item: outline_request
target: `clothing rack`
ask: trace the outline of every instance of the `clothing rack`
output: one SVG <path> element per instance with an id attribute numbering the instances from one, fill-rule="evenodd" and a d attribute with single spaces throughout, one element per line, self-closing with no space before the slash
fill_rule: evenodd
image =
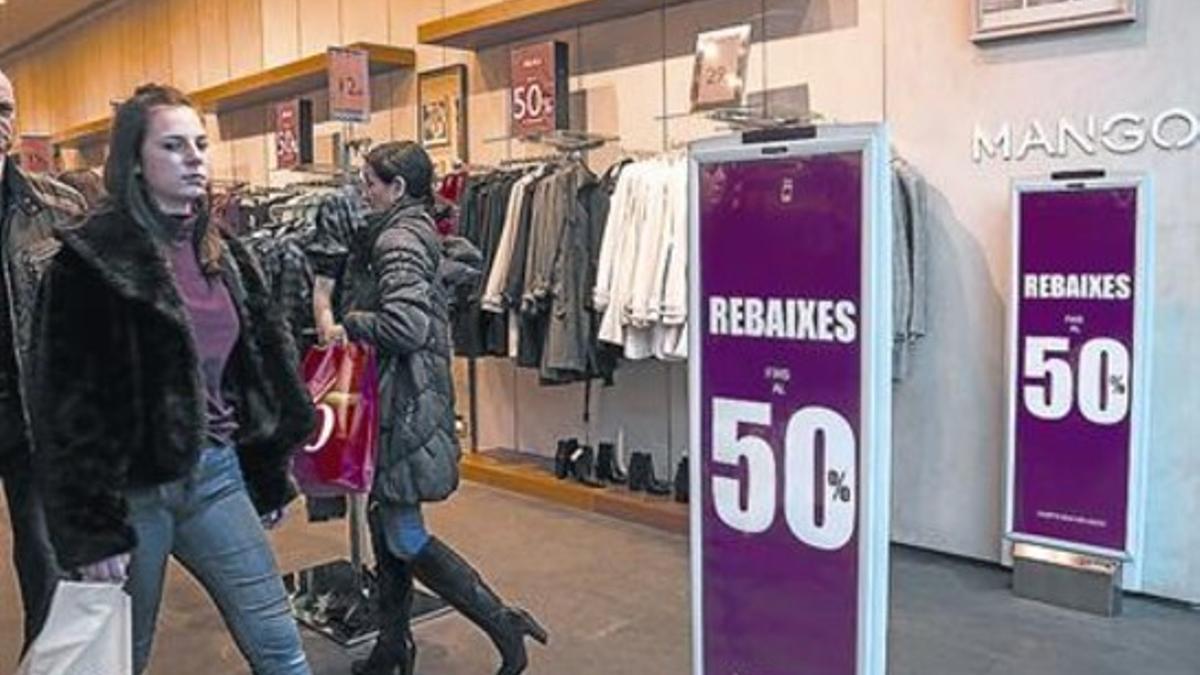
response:
<path id="1" fill-rule="evenodd" d="M 560 130 L 555 132 L 527 137 L 522 139 L 528 142 L 551 146 L 561 151 L 570 152 L 581 152 L 602 147 L 611 142 L 619 141 L 620 137 L 573 130 Z"/>
<path id="2" fill-rule="evenodd" d="M 495 171 L 499 167 L 488 165 L 476 164 L 464 162 L 460 160 L 456 160 L 452 165 L 453 172 L 465 171 L 468 173 L 486 173 Z"/>
<path id="3" fill-rule="evenodd" d="M 318 163 L 309 163 L 307 164 L 300 164 L 290 169 L 291 171 L 299 173 L 308 173 L 335 176 L 339 176 L 354 173 L 355 169 L 353 167 L 336 164 Z"/>
<path id="4" fill-rule="evenodd" d="M 619 141 L 621 137 L 579 130 L 558 130 L 544 133 L 521 136 L 510 135 L 483 139 L 485 143 L 517 141 L 551 146 L 564 151 L 585 151 L 601 147 L 607 143 Z"/>
<path id="5" fill-rule="evenodd" d="M 378 619 L 373 608 L 370 589 L 373 582 L 366 566 L 367 499 L 365 495 L 347 496 L 348 533 L 348 557 L 307 567 L 284 576 L 297 620 L 343 647 L 348 648 L 371 640 L 378 632 Z M 311 178 L 280 186 L 257 186 L 239 185 L 221 186 L 233 198 L 261 199 L 269 204 L 274 197 L 295 201 L 270 204 L 261 220 L 242 236 L 248 239 L 260 234 L 263 241 L 297 233 L 288 229 L 305 227 L 302 211 L 313 208 L 323 195 L 336 195 L 356 178 L 356 170 L 330 165 L 306 165 L 298 169 L 299 174 L 310 174 Z M 311 296 L 304 305 L 311 316 Z M 295 213 L 302 217 L 285 219 Z M 311 333 L 301 329 L 301 333 L 311 337 Z"/>
<path id="6" fill-rule="evenodd" d="M 664 155 L 663 151 L 657 150 L 629 149 L 622 148 L 618 149 L 620 153 L 617 162 L 628 160 L 632 161 L 653 159 Z"/>
<path id="7" fill-rule="evenodd" d="M 540 164 L 551 164 L 563 161 L 565 159 L 573 159 L 570 153 L 561 153 L 557 154 L 546 154 L 527 157 L 502 160 L 499 168 L 504 169 Z"/>
<path id="8" fill-rule="evenodd" d="M 708 115 L 709 119 L 726 124 L 737 130 L 758 130 L 800 126 L 811 126 L 817 122 L 823 120 L 824 116 L 820 112 L 810 111 L 801 116 L 789 117 L 776 117 L 758 113 L 746 108 L 724 108 L 711 111 Z"/>
<path id="9" fill-rule="evenodd" d="M 250 186 L 246 181 L 232 179 L 226 179 L 214 178 L 209 181 L 210 186 L 217 189 L 236 192 Z"/>
<path id="10" fill-rule="evenodd" d="M 554 163 L 566 160 L 571 161 L 582 160 L 584 152 L 602 147 L 608 143 L 620 139 L 617 137 L 590 135 L 569 135 L 565 136 L 545 136 L 531 137 L 523 140 L 553 147 L 557 152 L 550 154 L 545 154 L 528 157 L 506 159 L 501 161 L 501 167 L 509 167 L 540 163 Z"/>

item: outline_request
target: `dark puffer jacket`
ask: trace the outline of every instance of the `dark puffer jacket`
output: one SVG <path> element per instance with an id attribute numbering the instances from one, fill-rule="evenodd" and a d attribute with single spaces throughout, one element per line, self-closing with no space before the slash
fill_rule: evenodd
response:
<path id="1" fill-rule="evenodd" d="M 451 297 L 460 286 L 479 283 L 479 252 L 460 239 L 444 247 L 423 205 L 400 203 L 385 214 L 372 218 L 369 226 L 356 243 L 342 281 L 351 306 L 341 319 L 350 339 L 375 345 L 379 359 L 381 415 L 380 452 L 372 497 L 386 504 L 408 505 L 445 499 L 458 487 L 461 449 L 455 432 L 455 399 L 452 382 L 449 319 Z"/>

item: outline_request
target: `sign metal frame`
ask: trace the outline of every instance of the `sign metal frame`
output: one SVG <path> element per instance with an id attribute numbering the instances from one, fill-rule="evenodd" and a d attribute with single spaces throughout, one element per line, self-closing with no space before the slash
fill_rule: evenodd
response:
<path id="1" fill-rule="evenodd" d="M 1021 178 L 1013 181 L 1011 200 L 1011 252 L 1010 297 L 1006 320 L 1007 330 L 1005 478 L 1005 527 L 1004 542 L 1006 554 L 1012 544 L 1022 543 L 1122 561 L 1122 588 L 1136 592 L 1142 589 L 1147 455 L 1149 446 L 1152 333 L 1154 310 L 1154 202 L 1152 178 L 1147 174 L 1127 173 L 1077 180 L 1052 180 L 1045 178 Z M 1022 196 L 1032 193 L 1074 192 L 1133 188 L 1137 195 L 1133 313 L 1131 364 L 1130 432 L 1126 516 L 1126 545 L 1119 550 L 1017 531 L 1014 526 L 1016 467 L 1016 420 L 1020 394 L 1019 369 L 1020 364 L 1019 335 L 1022 265 L 1021 251 L 1022 213 Z"/>
<path id="2" fill-rule="evenodd" d="M 883 124 L 819 126 L 804 137 L 778 141 L 746 142 L 741 134 L 692 143 L 689 152 L 689 272 L 690 278 L 689 421 L 690 447 L 697 449 L 690 465 L 692 501 L 690 505 L 693 675 L 734 675 L 730 673 L 706 672 L 706 643 L 712 639 L 736 639 L 736 636 L 709 636 L 704 634 L 704 513 L 712 494 L 702 483 L 703 467 L 712 450 L 702 446 L 702 387 L 704 367 L 703 335 L 706 328 L 703 308 L 699 197 L 700 170 L 704 164 L 785 159 L 845 152 L 862 153 L 862 262 L 859 335 L 861 370 L 859 393 L 861 414 L 858 445 L 860 479 L 857 516 L 858 572 L 856 658 L 856 675 L 885 675 L 887 640 L 891 460 L 891 272 L 892 238 L 888 131 Z M 797 612 L 803 612 L 803 598 L 796 598 Z"/>

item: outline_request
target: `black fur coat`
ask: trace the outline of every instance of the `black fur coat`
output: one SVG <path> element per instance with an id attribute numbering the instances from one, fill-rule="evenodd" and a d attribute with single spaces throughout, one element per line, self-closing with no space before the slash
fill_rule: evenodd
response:
<path id="1" fill-rule="evenodd" d="M 206 443 L 206 407 L 189 320 L 166 259 L 151 234 L 122 212 L 107 210 L 57 234 L 64 245 L 46 272 L 38 305 L 34 338 L 34 383 L 31 408 L 38 473 L 43 482 L 48 523 L 61 566 L 69 570 L 132 549 L 137 541 L 127 522 L 126 489 L 164 484 L 187 475 Z M 234 440 L 250 496 L 261 513 L 282 507 L 295 495 L 286 472 L 289 453 L 310 433 L 314 418 L 312 406 L 298 374 L 296 348 L 270 297 L 261 271 L 245 248 L 230 240 L 222 257 L 222 275 L 240 318 L 240 336 L 226 366 L 222 384 L 224 397 L 237 411 L 238 430 Z"/>

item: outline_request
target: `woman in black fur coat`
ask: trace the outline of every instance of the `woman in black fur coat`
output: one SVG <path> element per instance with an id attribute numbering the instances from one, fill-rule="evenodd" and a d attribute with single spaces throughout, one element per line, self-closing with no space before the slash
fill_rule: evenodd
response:
<path id="1" fill-rule="evenodd" d="M 370 521 L 380 577 L 381 635 L 368 660 L 354 664 L 354 675 L 413 675 L 415 652 L 410 627 L 413 575 L 483 630 L 495 644 L 502 662 L 497 675 L 517 675 L 527 668 L 526 636 L 544 643 L 549 639 L 545 629 L 525 610 L 505 604 L 467 561 L 425 528 L 420 504 L 444 500 L 458 488 L 460 448 L 455 431 L 449 316 L 450 297 L 464 286 L 479 283 L 480 252 L 460 238 L 440 239 L 429 211 L 433 203 L 431 160 L 422 147 L 413 142 L 391 142 L 370 150 L 363 171 L 368 198 L 375 211 L 353 245 L 338 286 L 338 324 L 329 303 L 329 279 L 320 279 L 315 296 L 316 321 L 322 342 L 351 339 L 375 346 L 379 361 L 381 410 L 378 464 L 370 499 Z"/>
<path id="2" fill-rule="evenodd" d="M 84 222 L 58 232 L 63 245 L 46 272 L 37 315 L 32 413 L 49 529 L 62 567 L 89 581 L 123 583 L 132 600 L 135 674 L 148 663 L 168 557 L 177 558 L 210 593 L 255 674 L 306 675 L 310 672 L 264 527 L 275 523 L 294 494 L 287 476 L 288 453 L 306 438 L 313 424 L 312 406 L 295 369 L 296 349 L 270 299 L 261 272 L 246 251 L 208 227 L 205 205 L 208 184 L 207 139 L 198 113 L 178 90 L 147 84 L 119 108 L 113 125 L 105 175 L 109 202 Z"/>

